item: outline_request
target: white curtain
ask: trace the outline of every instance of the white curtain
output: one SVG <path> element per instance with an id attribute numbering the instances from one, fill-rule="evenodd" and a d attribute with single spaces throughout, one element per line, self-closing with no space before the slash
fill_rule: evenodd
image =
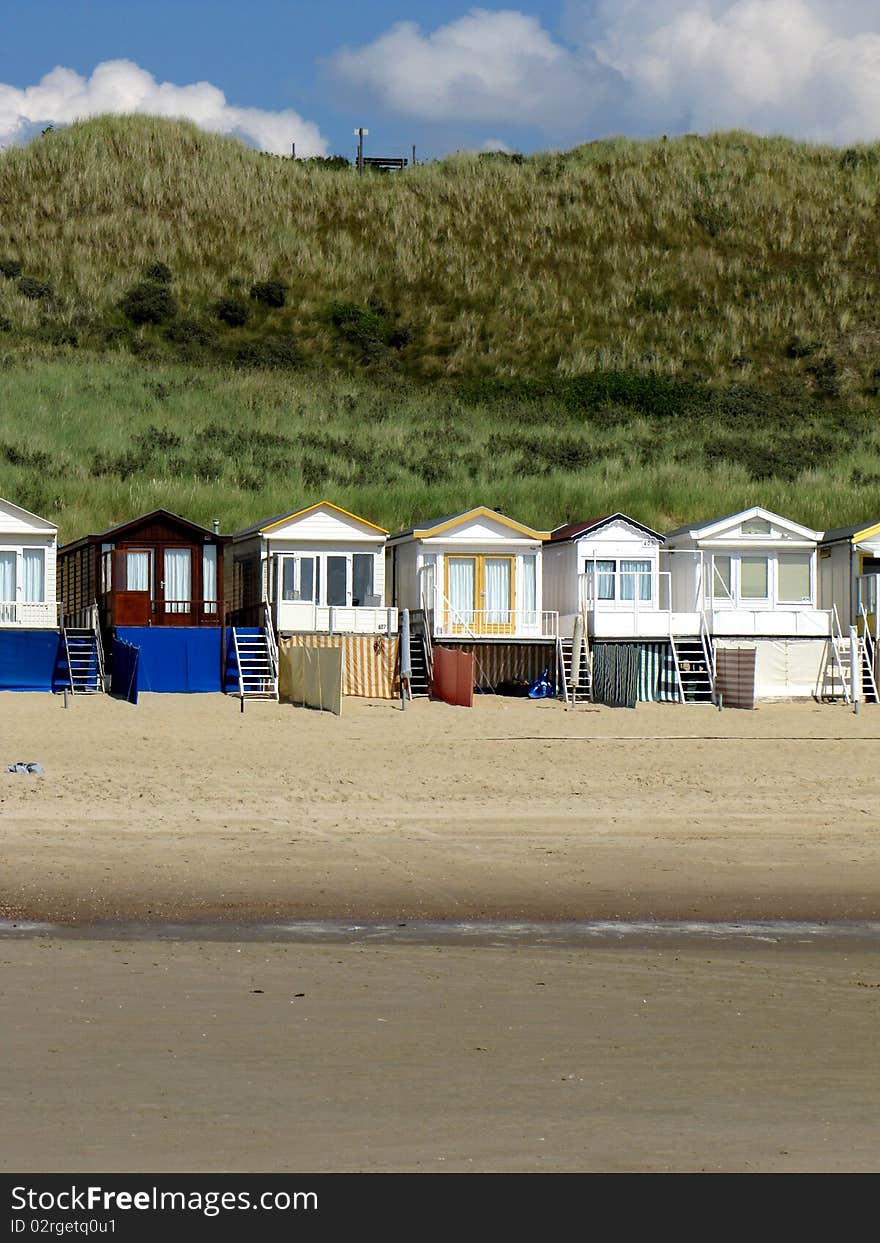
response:
<path id="1" fill-rule="evenodd" d="M 203 549 L 202 586 L 203 608 L 206 613 L 217 613 L 217 548 L 213 545 L 205 545 Z"/>
<path id="2" fill-rule="evenodd" d="M 4 551 L 0 553 L 0 602 L 16 602 L 16 553 Z"/>
<path id="3" fill-rule="evenodd" d="M 523 589 L 521 607 L 525 614 L 525 625 L 537 625 L 537 608 L 536 555 L 532 554 L 523 557 Z"/>
<path id="4" fill-rule="evenodd" d="M 511 577 L 511 563 L 508 559 L 494 558 L 487 558 L 484 563 L 486 620 L 488 624 L 510 625 Z"/>
<path id="5" fill-rule="evenodd" d="M 615 573 L 616 563 L 612 560 L 600 560 L 595 562 L 588 560 L 585 564 L 587 599 L 592 602 L 615 599 Z"/>
<path id="6" fill-rule="evenodd" d="M 151 588 L 150 579 L 150 562 L 151 554 L 147 551 L 129 551 L 126 555 L 126 587 L 127 591 L 149 592 Z"/>
<path id="7" fill-rule="evenodd" d="M 646 560 L 622 560 L 620 564 L 621 580 L 621 599 L 628 601 L 638 600 L 650 602 L 652 598 L 651 581 L 651 562 Z"/>
<path id="8" fill-rule="evenodd" d="M 166 613 L 188 613 L 191 599 L 191 549 L 166 549 L 164 556 L 164 583 L 165 609 Z"/>
<path id="9" fill-rule="evenodd" d="M 41 603 L 45 601 L 45 549 L 24 548 L 23 554 L 24 601 L 32 603 Z"/>
<path id="10" fill-rule="evenodd" d="M 473 619 L 475 584 L 475 564 L 472 559 L 450 558 L 448 564 L 449 602 L 452 614 L 451 623 L 459 625 L 472 625 Z"/>

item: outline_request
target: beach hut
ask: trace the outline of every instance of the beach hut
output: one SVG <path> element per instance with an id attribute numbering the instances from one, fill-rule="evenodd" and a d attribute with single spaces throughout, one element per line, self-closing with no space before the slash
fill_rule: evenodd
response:
<path id="1" fill-rule="evenodd" d="M 481 688 L 531 680 L 548 667 L 555 668 L 558 621 L 557 612 L 543 608 L 542 551 L 550 532 L 538 531 L 487 507 L 477 507 L 454 515 L 417 523 L 387 540 L 386 569 L 390 595 L 397 607 L 414 611 L 413 643 L 430 647 L 439 644 L 473 652 L 477 684 Z M 418 666 L 421 652 L 414 653 L 414 668 Z"/>
<path id="2" fill-rule="evenodd" d="M 222 684 L 224 601 L 223 551 L 229 537 L 220 535 L 218 523 L 210 530 L 162 508 L 61 546 L 58 553 L 58 572 L 65 640 L 85 663 L 91 635 L 92 655 L 117 676 L 113 658 L 114 646 L 121 643 L 137 649 L 140 689 L 159 691 L 220 691 Z"/>
<path id="3" fill-rule="evenodd" d="M 6 499 L 0 499 L 0 690 L 51 690 L 58 649 L 58 607 L 56 597 L 56 568 L 57 526 Z"/>
<path id="4" fill-rule="evenodd" d="M 276 631 L 279 650 L 298 646 L 342 649 L 342 694 L 389 698 L 394 694 L 398 649 L 396 609 L 386 604 L 384 552 L 387 530 L 326 500 L 255 523 L 233 535 L 227 554 L 232 606 L 233 642 L 243 626 L 268 625 Z"/>
<path id="5" fill-rule="evenodd" d="M 582 617 L 588 642 L 581 664 L 581 679 L 577 690 L 609 703 L 631 705 L 640 700 L 713 702 L 713 668 L 708 638 L 696 607 L 672 609 L 670 573 L 659 565 L 664 535 L 621 512 L 570 523 L 555 529 L 544 547 L 545 604 L 559 611 L 564 666 L 568 672 L 575 618 Z"/>
<path id="6" fill-rule="evenodd" d="M 661 568 L 669 572 L 672 610 L 680 614 L 692 609 L 709 635 L 716 664 L 718 652 L 754 651 L 755 695 L 759 698 L 790 698 L 816 695 L 832 631 L 831 609 L 818 607 L 818 544 L 824 534 L 757 506 L 706 522 L 692 524 L 667 533 L 661 554 Z"/>

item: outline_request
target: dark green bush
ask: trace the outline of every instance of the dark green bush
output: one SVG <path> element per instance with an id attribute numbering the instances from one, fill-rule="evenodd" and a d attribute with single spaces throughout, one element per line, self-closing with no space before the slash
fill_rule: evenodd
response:
<path id="1" fill-rule="evenodd" d="M 243 300 L 232 297 L 225 297 L 220 299 L 214 304 L 213 313 L 221 321 L 231 327 L 240 327 L 245 325 L 249 317 L 249 309 Z"/>
<path id="2" fill-rule="evenodd" d="M 251 298 L 270 307 L 277 308 L 284 307 L 286 300 L 287 286 L 283 282 L 271 280 L 253 284 L 250 290 Z"/>
<path id="3" fill-rule="evenodd" d="M 0 315 L 0 332 L 9 332 L 12 328 L 12 322 L 7 316 Z"/>
<path id="4" fill-rule="evenodd" d="M 156 261 L 147 266 L 143 274 L 146 281 L 158 284 L 165 284 L 170 283 L 173 274 L 169 266 L 160 261 Z"/>
<path id="5" fill-rule="evenodd" d="M 52 297 L 54 293 L 53 287 L 50 283 L 41 281 L 33 277 L 27 276 L 21 276 L 16 284 L 20 295 L 32 300 L 48 299 Z"/>
<path id="6" fill-rule="evenodd" d="M 23 268 L 22 262 L 16 259 L 9 257 L 0 257 L 0 274 L 8 279 L 15 279 L 21 275 Z"/>
<path id="7" fill-rule="evenodd" d="M 786 347 L 786 355 L 790 358 L 795 359 L 799 359 L 813 355 L 822 348 L 822 342 L 806 338 L 795 336 L 788 343 Z"/>
<path id="8" fill-rule="evenodd" d="M 213 346 L 218 340 L 218 333 L 210 326 L 193 319 L 181 318 L 172 321 L 163 331 L 163 336 L 169 341 L 178 345 L 191 345 L 203 347 Z"/>
<path id="9" fill-rule="evenodd" d="M 294 340 L 288 337 L 275 336 L 258 339 L 242 344 L 235 353 L 234 360 L 236 366 L 244 368 L 289 369 L 298 368 L 303 360 Z"/>
<path id="10" fill-rule="evenodd" d="M 134 324 L 160 324 L 174 318 L 177 313 L 177 300 L 165 284 L 149 281 L 143 281 L 129 289 L 120 302 L 120 309 Z"/>

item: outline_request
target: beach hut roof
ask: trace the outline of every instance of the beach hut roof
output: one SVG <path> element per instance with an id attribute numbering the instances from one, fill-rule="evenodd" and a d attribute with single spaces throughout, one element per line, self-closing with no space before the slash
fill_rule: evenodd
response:
<path id="1" fill-rule="evenodd" d="M 760 506 L 754 506 L 748 509 L 703 522 L 690 524 L 666 533 L 665 540 L 668 543 L 680 537 L 690 537 L 698 540 L 707 539 L 725 532 L 731 527 L 753 518 L 760 518 L 808 541 L 818 542 L 822 539 L 823 533 L 806 527 Z"/>
<path id="2" fill-rule="evenodd" d="M 570 523 L 553 530 L 550 536 L 550 542 L 574 541 L 616 522 L 623 522 L 635 528 L 660 542 L 664 541 L 664 536 L 643 524 L 620 512 L 606 516 Z"/>
<path id="3" fill-rule="evenodd" d="M 833 529 L 826 532 L 822 542 L 826 544 L 846 541 L 854 544 L 880 534 L 880 523 L 875 523 L 869 524 L 861 523 L 850 526 Z"/>
<path id="4" fill-rule="evenodd" d="M 230 536 L 221 536 L 210 530 L 164 508 L 159 508 L 133 518 L 100 532 L 81 537 L 63 546 L 67 550 L 86 542 L 111 542 L 132 528 L 141 526 L 151 521 L 170 521 L 185 528 L 201 537 L 207 536 L 225 543 Z"/>
<path id="5" fill-rule="evenodd" d="M 506 516 L 498 510 L 483 506 L 480 506 L 451 515 L 419 522 L 408 528 L 395 533 L 389 542 L 410 538 L 419 538 L 429 536 L 437 536 L 467 520 L 485 518 L 498 523 L 527 538 L 544 541 L 549 539 L 551 532 L 538 531 Z"/>
<path id="6" fill-rule="evenodd" d="M 322 500 L 311 505 L 266 518 L 235 533 L 233 538 L 237 540 L 250 535 L 260 534 L 269 531 L 273 528 L 305 516 L 320 509 L 327 509 L 370 528 L 380 535 L 388 535 L 386 529 L 327 500 Z"/>
<path id="7" fill-rule="evenodd" d="M 17 530 L 19 522 L 26 527 L 33 527 L 50 532 L 57 532 L 57 526 L 47 520 L 4 498 L 0 498 L 0 526 L 4 516 L 12 520 Z"/>

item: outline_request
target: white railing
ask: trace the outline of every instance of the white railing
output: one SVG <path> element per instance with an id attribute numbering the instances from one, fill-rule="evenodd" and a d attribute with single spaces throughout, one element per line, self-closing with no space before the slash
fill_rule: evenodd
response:
<path id="1" fill-rule="evenodd" d="M 671 572 L 651 570 L 647 572 L 633 571 L 596 571 L 578 574 L 578 609 L 590 612 L 612 610 L 616 613 L 624 612 L 639 613 L 671 610 Z"/>
<path id="2" fill-rule="evenodd" d="M 398 609 L 373 606 L 325 606 L 303 601 L 278 601 L 275 606 L 276 625 L 280 632 L 384 634 L 398 632 Z"/>
<path id="3" fill-rule="evenodd" d="M 549 611 L 514 609 L 457 610 L 444 598 L 442 616 L 435 616 L 434 637 L 465 637 L 473 639 L 494 638 L 517 638 L 556 639 L 559 632 L 558 611 Z"/>
<path id="4" fill-rule="evenodd" d="M 57 602 L 34 602 L 0 601 L 0 626 L 18 626 L 24 628 L 57 628 L 59 624 L 59 606 Z"/>

